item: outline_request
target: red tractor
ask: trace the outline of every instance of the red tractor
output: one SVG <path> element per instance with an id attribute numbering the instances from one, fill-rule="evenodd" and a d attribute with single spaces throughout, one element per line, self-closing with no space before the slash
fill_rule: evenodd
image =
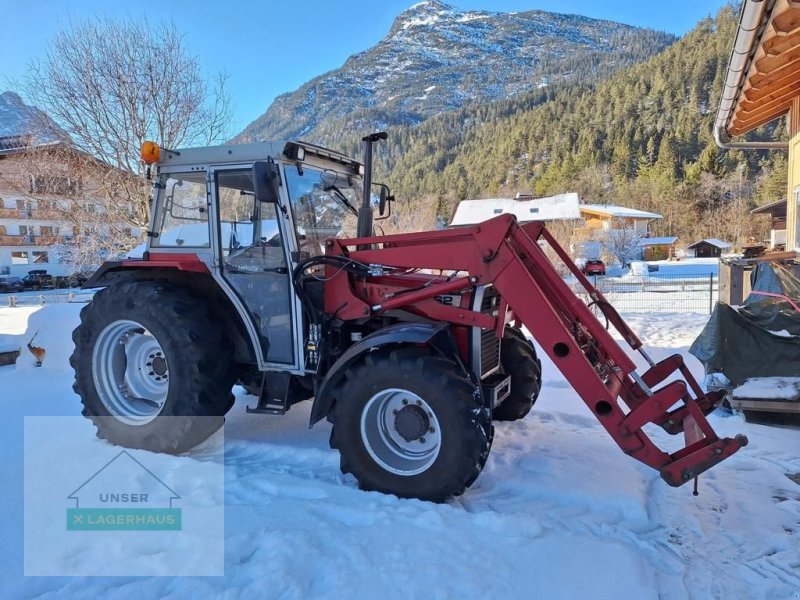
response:
<path id="1" fill-rule="evenodd" d="M 367 135 L 364 164 L 325 148 L 298 141 L 170 150 L 146 142 L 142 159 L 155 166 L 150 239 L 141 258 L 106 263 L 85 286 L 102 289 L 82 311 L 71 360 L 85 415 L 96 423 L 98 435 L 120 445 L 172 453 L 183 453 L 211 435 L 234 404 L 231 388 L 238 382 L 259 399 L 251 413 L 283 414 L 295 403 L 312 399 L 311 424 L 326 418 L 332 423 L 330 445 L 341 453 L 341 469 L 354 475 L 363 489 L 438 501 L 460 494 L 479 476 L 491 449 L 494 420 L 517 420 L 529 413 L 541 389 L 541 365 L 520 327 L 525 326 L 624 452 L 658 470 L 669 485 L 679 486 L 737 451 L 747 440 L 742 436 L 720 439 L 705 419 L 721 396 L 703 392 L 677 355 L 655 365 L 642 350 L 640 341 L 539 222 L 521 226 L 508 214 L 469 228 L 383 236 L 373 234 L 373 203 L 385 219 L 391 212 L 389 189 L 371 182 L 372 146 L 387 134 Z M 538 244 L 545 240 L 631 347 L 641 351 L 652 367 L 640 376 L 630 358 L 562 279 Z M 656 447 L 642 427 L 655 423 L 671 434 L 686 433 L 686 447 L 670 454 Z M 662 383 L 677 370 L 684 379 Z"/>

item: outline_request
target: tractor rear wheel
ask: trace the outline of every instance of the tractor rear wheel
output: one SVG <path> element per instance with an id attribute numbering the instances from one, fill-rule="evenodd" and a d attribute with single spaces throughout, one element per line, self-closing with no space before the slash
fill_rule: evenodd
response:
<path id="1" fill-rule="evenodd" d="M 540 392 L 541 386 L 541 361 L 537 358 L 535 349 L 520 330 L 512 327 L 506 327 L 501 344 L 501 369 L 503 373 L 511 377 L 511 390 L 509 396 L 493 410 L 493 419 L 500 421 L 510 421 L 522 419 L 530 412 Z"/>
<path id="2" fill-rule="evenodd" d="M 74 391 L 82 398 L 83 414 L 94 422 L 98 436 L 123 446 L 167 453 L 185 452 L 206 439 L 223 424 L 223 417 L 233 404 L 232 387 L 235 379 L 230 358 L 232 351 L 230 343 L 206 302 L 169 283 L 149 281 L 131 281 L 112 285 L 98 292 L 81 313 L 81 323 L 72 334 L 75 347 L 70 362 L 75 371 Z"/>
<path id="3" fill-rule="evenodd" d="M 329 444 L 340 452 L 342 472 L 354 474 L 362 489 L 439 502 L 461 494 L 475 480 L 485 464 L 491 445 L 493 431 L 490 411 L 484 404 L 480 391 L 460 370 L 454 362 L 420 348 L 402 348 L 390 351 L 370 353 L 347 371 L 344 381 L 337 390 L 334 407 L 329 419 L 334 423 Z"/>

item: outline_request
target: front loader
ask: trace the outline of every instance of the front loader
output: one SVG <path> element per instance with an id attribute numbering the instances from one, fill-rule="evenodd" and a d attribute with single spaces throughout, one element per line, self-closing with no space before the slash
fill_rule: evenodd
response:
<path id="1" fill-rule="evenodd" d="M 668 485 L 680 486 L 734 453 L 748 442 L 745 437 L 719 438 L 705 419 L 721 399 L 717 393 L 704 393 L 678 354 L 655 364 L 615 310 L 587 280 L 541 222 L 520 226 L 511 215 L 502 215 L 476 226 L 448 230 L 377 236 L 373 233 L 373 198 L 379 198 L 379 218 L 389 217 L 393 200 L 386 187 L 371 182 L 372 146 L 386 134 L 367 135 L 364 164 L 330 150 L 303 142 L 265 143 L 172 151 L 147 143 L 142 158 L 155 167 L 152 223 L 141 256 L 103 265 L 86 287 L 104 287 L 81 313 L 81 325 L 74 331 L 76 390 L 102 438 L 128 446 L 175 453 L 186 451 L 213 433 L 233 404 L 231 389 L 237 382 L 258 398 L 250 414 L 282 414 L 299 401 L 312 400 L 311 425 L 325 418 L 332 423 L 330 444 L 340 452 L 342 470 L 353 474 L 363 489 L 438 501 L 460 494 L 476 480 L 489 456 L 495 420 L 516 420 L 528 414 L 541 389 L 541 363 L 521 327 L 527 329 L 624 452 L 657 470 Z M 539 244 L 547 244 L 630 347 L 640 351 L 650 366 L 643 374 L 556 270 Z M 671 453 L 657 447 L 643 428 L 658 425 L 670 434 L 684 434 L 685 446 Z"/>

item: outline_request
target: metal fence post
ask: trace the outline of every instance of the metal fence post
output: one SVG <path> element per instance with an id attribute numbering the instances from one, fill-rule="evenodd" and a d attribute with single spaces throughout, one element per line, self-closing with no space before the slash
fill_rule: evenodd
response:
<path id="1" fill-rule="evenodd" d="M 709 315 L 713 313 L 713 289 L 714 277 L 713 273 L 709 273 Z"/>

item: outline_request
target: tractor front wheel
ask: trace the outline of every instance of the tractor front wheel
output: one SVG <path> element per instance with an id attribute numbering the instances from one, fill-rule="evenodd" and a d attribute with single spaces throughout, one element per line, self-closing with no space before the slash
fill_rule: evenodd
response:
<path id="1" fill-rule="evenodd" d="M 83 415 L 94 421 L 98 436 L 123 446 L 167 453 L 181 453 L 202 442 L 223 424 L 223 417 L 233 404 L 232 388 L 234 381 L 230 343 L 206 302 L 169 283 L 150 281 L 131 281 L 112 285 L 98 292 L 81 313 L 81 324 L 73 331 L 74 351 L 69 361 L 75 371 L 74 389 L 83 402 Z"/>
<path id="2" fill-rule="evenodd" d="M 461 494 L 476 479 L 488 457 L 493 432 L 490 411 L 484 404 L 479 390 L 460 371 L 454 362 L 419 348 L 400 349 L 370 353 L 347 371 L 344 381 L 337 390 L 334 407 L 329 419 L 334 423 L 329 444 L 340 452 L 342 472 L 354 474 L 362 489 L 439 502 Z"/>
<path id="3" fill-rule="evenodd" d="M 533 346 L 519 329 L 507 326 L 501 343 L 501 368 L 504 374 L 509 375 L 511 379 L 511 390 L 509 396 L 493 410 L 493 419 L 500 421 L 510 421 L 522 419 L 529 413 L 539 394 L 541 387 L 541 363 L 537 356 Z"/>

